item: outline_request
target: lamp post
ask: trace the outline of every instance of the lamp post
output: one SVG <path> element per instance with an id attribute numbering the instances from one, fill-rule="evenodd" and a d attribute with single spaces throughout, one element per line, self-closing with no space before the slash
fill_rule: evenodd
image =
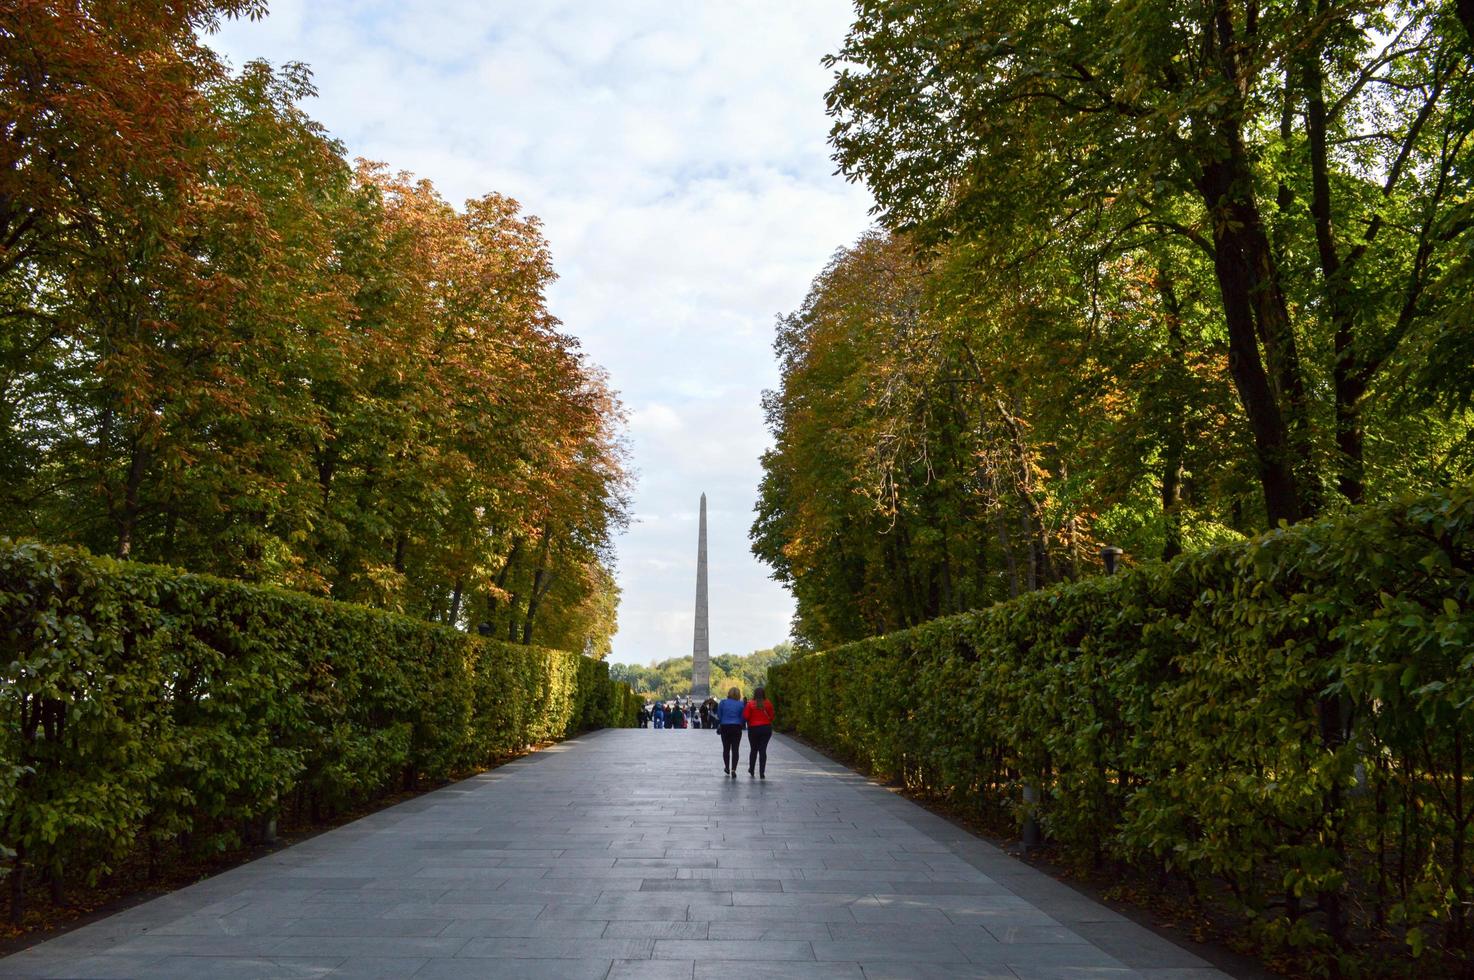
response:
<path id="1" fill-rule="evenodd" d="M 1025 852 L 1031 851 L 1041 846 L 1043 842 L 1043 833 L 1035 814 L 1039 796 L 1037 788 L 1031 784 L 1025 784 L 1023 788 L 1023 801 L 1025 809 L 1025 818 L 1022 830 L 1022 844 Z"/>
<path id="2" fill-rule="evenodd" d="M 1105 572 L 1108 576 L 1115 574 L 1119 559 L 1123 552 L 1121 548 L 1114 546 L 1105 546 L 1101 548 L 1099 553 L 1104 563 Z"/>

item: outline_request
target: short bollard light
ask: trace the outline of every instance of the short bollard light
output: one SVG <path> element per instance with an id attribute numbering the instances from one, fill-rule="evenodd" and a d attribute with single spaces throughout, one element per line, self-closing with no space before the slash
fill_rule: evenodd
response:
<path id="1" fill-rule="evenodd" d="M 492 631 L 491 623 L 483 622 L 477 625 L 477 631 L 480 636 L 487 637 L 491 635 Z"/>
<path id="2" fill-rule="evenodd" d="M 1022 832 L 1022 843 L 1025 851 L 1029 851 L 1040 847 L 1043 842 L 1043 835 L 1036 816 L 1036 811 L 1038 800 L 1038 790 L 1033 784 L 1025 784 L 1023 788 L 1023 799 L 1025 811 L 1025 816 Z"/>
<path id="3" fill-rule="evenodd" d="M 1121 548 L 1114 546 L 1106 546 L 1101 548 L 1099 553 L 1104 563 L 1106 575 L 1113 575 L 1116 571 L 1119 559 L 1123 552 Z"/>

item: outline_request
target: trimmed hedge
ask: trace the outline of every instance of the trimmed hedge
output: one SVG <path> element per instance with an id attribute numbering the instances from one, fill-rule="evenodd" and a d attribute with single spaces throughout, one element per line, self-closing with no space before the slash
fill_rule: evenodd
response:
<path id="1" fill-rule="evenodd" d="M 1297 948 L 1326 970 L 1369 967 L 1376 944 L 1392 936 L 1430 968 L 1430 958 L 1459 973 L 1471 967 L 1471 825 L 1474 821 L 1474 488 L 1406 500 L 1264 534 L 1257 539 L 1068 585 L 792 661 L 771 671 L 769 685 L 783 726 L 910 787 L 1022 822 L 1024 785 L 1040 787 L 1036 817 L 1054 844 L 1081 861 L 1124 863 L 1225 895 L 1247 916 L 1261 949 Z"/>
<path id="2" fill-rule="evenodd" d="M 142 847 L 154 858 L 180 845 L 195 852 L 228 847 L 282 813 L 316 817 L 416 784 L 474 770 L 531 745 L 602 725 L 633 725 L 637 700 L 625 684 L 610 683 L 607 665 L 576 654 L 498 643 L 406 617 L 273 588 L 95 557 L 83 551 L 0 540 L 0 847 L 9 861 L 13 917 L 19 917 L 26 874 L 39 872 L 56 891 L 69 876 L 93 881 Z"/>

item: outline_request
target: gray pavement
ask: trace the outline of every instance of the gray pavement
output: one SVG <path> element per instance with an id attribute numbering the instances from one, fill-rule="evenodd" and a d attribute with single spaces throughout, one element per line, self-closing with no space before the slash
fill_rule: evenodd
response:
<path id="1" fill-rule="evenodd" d="M 916 806 L 781 736 L 773 739 L 767 780 L 723 777 L 715 732 L 635 730 L 595 732 L 389 809 L 1 960 L 0 977 L 103 978 L 413 977 L 419 980 L 490 978 L 745 980 L 800 978 L 1067 980 L 1205 980 L 1227 977 L 1193 955 Z"/>

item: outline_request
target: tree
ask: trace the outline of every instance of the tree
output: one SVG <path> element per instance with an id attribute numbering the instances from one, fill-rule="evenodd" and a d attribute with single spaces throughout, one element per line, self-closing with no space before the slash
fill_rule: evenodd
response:
<path id="1" fill-rule="evenodd" d="M 6 106 L 4 156 L 0 163 L 0 451 L 0 533 L 36 536 L 213 573 L 273 582 L 404 611 L 464 628 L 491 615 L 524 644 L 545 636 L 591 652 L 605 651 L 614 629 L 613 537 L 626 519 L 628 481 L 618 398 L 545 306 L 544 293 L 555 272 L 541 225 L 510 198 L 491 193 L 454 208 L 426 181 L 345 159 L 344 152 L 300 106 L 313 89 L 305 66 L 252 64 L 229 75 L 197 38 L 223 15 L 260 16 L 259 1 L 211 3 L 25 3 L 0 11 L 0 101 Z"/>
<path id="2" fill-rule="evenodd" d="M 1467 186 L 1469 61 L 1451 7 L 1434 5 L 1248 4 L 1171 0 L 1108 10 L 1070 0 L 1019 3 L 862 0 L 852 32 L 831 64 L 842 66 L 829 96 L 837 158 L 846 174 L 871 186 L 885 221 L 938 239 L 1018 228 L 1022 252 L 1053 240 L 1088 249 L 1106 261 L 1181 239 L 1211 263 L 1231 376 L 1252 436 L 1252 451 L 1269 523 L 1309 516 L 1325 506 L 1329 470 L 1344 500 L 1365 498 L 1367 399 L 1406 338 L 1447 299 L 1430 297 L 1426 286 L 1469 251 L 1468 229 L 1451 222 Z"/>

